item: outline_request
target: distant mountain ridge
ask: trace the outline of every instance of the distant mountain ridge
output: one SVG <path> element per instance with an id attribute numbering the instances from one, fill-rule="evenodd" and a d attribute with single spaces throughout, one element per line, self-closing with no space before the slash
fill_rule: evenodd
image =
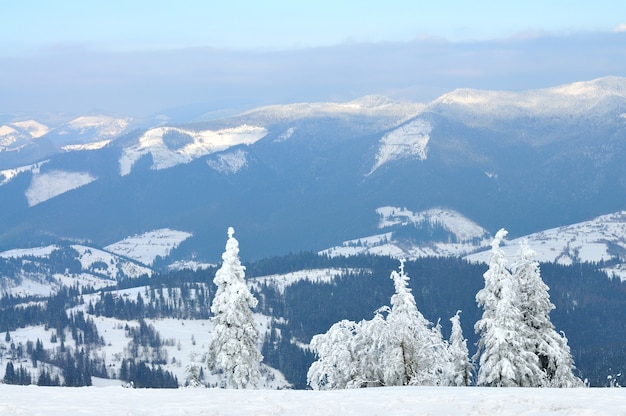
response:
<path id="1" fill-rule="evenodd" d="M 0 135 L 8 144 L 9 128 L 26 135 L 19 151 L 15 140 L 0 150 L 0 249 L 43 246 L 62 241 L 87 241 L 95 247 L 105 247 L 127 237 L 169 227 L 193 235 L 169 254 L 171 262 L 190 260 L 216 262 L 224 230 L 235 225 L 252 258 L 303 250 L 320 251 L 363 236 L 379 235 L 376 210 L 382 207 L 403 207 L 414 213 L 437 209 L 457 213 L 492 234 L 503 226 L 515 237 L 580 222 L 626 209 L 626 143 L 622 138 L 626 123 L 626 78 L 608 77 L 596 80 L 525 92 L 456 90 L 428 104 L 396 102 L 376 95 L 345 103 L 308 103 L 268 106 L 225 118 L 168 125 L 163 116 L 141 121 L 121 117 L 95 116 L 78 117 L 55 126 L 21 120 L 4 122 Z M 404 228 L 406 239 L 423 239 L 419 231 Z"/>

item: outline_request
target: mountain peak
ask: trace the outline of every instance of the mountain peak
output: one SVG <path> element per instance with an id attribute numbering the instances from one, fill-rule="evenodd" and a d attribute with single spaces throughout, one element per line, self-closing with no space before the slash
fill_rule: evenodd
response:
<path id="1" fill-rule="evenodd" d="M 484 90 L 462 88 L 443 95 L 428 105 L 429 110 L 440 113 L 452 113 L 471 124 L 476 123 L 478 118 L 484 120 L 498 119 L 510 119 L 526 116 L 552 117 L 558 114 L 568 114 L 572 115 L 591 114 L 594 107 L 606 99 L 611 97 L 626 101 L 626 78 L 610 76 L 589 81 L 571 83 L 549 88 L 530 90 L 520 92 Z"/>

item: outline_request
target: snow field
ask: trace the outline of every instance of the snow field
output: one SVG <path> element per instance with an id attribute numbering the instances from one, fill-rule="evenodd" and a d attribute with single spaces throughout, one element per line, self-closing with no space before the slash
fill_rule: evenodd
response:
<path id="1" fill-rule="evenodd" d="M 58 170 L 54 170 L 46 173 L 33 175 L 29 188 L 25 191 L 25 195 L 28 201 L 28 205 L 31 207 L 46 201 L 62 194 L 90 183 L 98 179 L 87 172 L 70 172 Z"/>
<path id="2" fill-rule="evenodd" d="M 349 416 L 390 415 L 398 416 L 431 415 L 457 416 L 461 415 L 490 416 L 524 415 L 529 416 L 559 415 L 563 416 L 602 415 L 626 415 L 626 391 L 622 389 L 551 389 L 448 387 L 394 387 L 366 389 L 324 391 L 191 389 L 166 390 L 158 389 L 127 389 L 120 387 L 102 387 L 68 388 L 0 385 L 0 415 L 19 416 L 39 415 L 54 416 L 79 415 L 120 416 L 142 415 L 147 416 L 190 415 L 235 416 L 248 415 L 265 416 L 296 415 L 300 416 L 341 415 Z"/>
<path id="3" fill-rule="evenodd" d="M 261 139 L 267 134 L 267 130 L 263 127 L 245 125 L 214 131 L 210 130 L 200 131 L 186 130 L 170 127 L 158 127 L 147 131 L 139 140 L 137 145 L 125 148 L 123 154 L 119 160 L 121 176 L 129 175 L 136 161 L 146 154 L 151 154 L 153 161 L 152 169 L 157 170 L 170 168 L 183 163 L 187 163 L 202 156 L 227 149 L 233 146 L 241 144 L 249 145 Z M 163 136 L 169 131 L 175 131 L 186 134 L 193 138 L 193 142 L 180 149 L 171 150 L 163 140 Z"/>
<path id="4" fill-rule="evenodd" d="M 357 273 L 363 271 L 362 269 L 346 268 L 328 268 L 324 269 L 309 269 L 283 274 L 277 274 L 273 275 L 250 278 L 247 282 L 249 286 L 259 289 L 262 284 L 270 285 L 276 288 L 283 295 L 286 288 L 300 281 L 308 281 L 314 283 L 330 283 L 336 278 L 342 275 L 352 273 Z"/>
<path id="5" fill-rule="evenodd" d="M 384 135 L 380 140 L 380 146 L 377 153 L 375 163 L 368 175 L 372 173 L 386 163 L 404 158 L 411 157 L 421 160 L 425 160 L 427 156 L 427 146 L 430 139 L 430 135 L 432 128 L 429 122 L 420 119 L 416 119 Z"/>
<path id="6" fill-rule="evenodd" d="M 121 256 L 127 257 L 146 265 L 152 264 L 157 256 L 166 257 L 171 251 L 179 246 L 183 241 L 192 236 L 190 233 L 164 228 L 129 237 L 105 247 L 106 250 Z"/>

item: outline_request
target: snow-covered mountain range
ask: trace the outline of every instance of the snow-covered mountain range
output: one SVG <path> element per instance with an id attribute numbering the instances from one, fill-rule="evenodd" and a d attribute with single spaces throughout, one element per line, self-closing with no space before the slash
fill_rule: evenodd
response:
<path id="1" fill-rule="evenodd" d="M 169 125 L 166 118 L 157 116 L 149 120 L 93 115 L 70 118 L 4 117 L 0 132 L 0 250 L 49 245 L 62 241 L 85 241 L 101 249 L 131 236 L 168 228 L 191 235 L 171 255 L 171 261 L 215 262 L 224 228 L 235 225 L 251 248 L 249 255 L 255 258 L 297 250 L 348 252 L 365 245 L 372 254 L 388 252 L 411 257 L 433 254 L 468 254 L 499 228 L 506 227 L 514 238 L 586 221 L 626 209 L 626 168 L 622 161 L 626 151 L 623 133 L 626 126 L 626 78 L 608 77 L 526 92 L 455 90 L 429 103 L 406 103 L 373 96 L 345 103 L 307 103 L 267 106 L 224 118 Z M 377 217 L 388 215 L 383 207 L 395 207 L 399 219 L 405 211 L 411 225 L 399 233 L 407 241 L 426 238 L 417 223 L 448 224 L 433 227 L 451 239 L 418 246 L 389 241 L 389 234 L 398 224 L 377 224 Z M 454 227 L 454 218 L 467 218 L 473 225 L 467 236 Z"/>

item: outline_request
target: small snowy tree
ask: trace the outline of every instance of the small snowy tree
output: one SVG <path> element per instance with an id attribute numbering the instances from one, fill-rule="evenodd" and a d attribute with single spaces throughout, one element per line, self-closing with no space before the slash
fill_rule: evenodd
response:
<path id="1" fill-rule="evenodd" d="M 356 339 L 360 334 L 359 324 L 348 320 L 343 320 L 336 323 L 324 334 L 314 335 L 309 346 L 318 354 L 319 359 L 312 364 L 307 374 L 307 382 L 314 389 L 343 389 L 352 384 L 354 379 L 359 377 L 358 363 L 354 348 L 358 343 Z"/>
<path id="2" fill-rule="evenodd" d="M 207 363 L 210 369 L 216 372 L 222 372 L 225 378 L 226 388 L 237 388 L 258 387 L 260 376 L 260 364 L 263 358 L 259 349 L 259 332 L 255 323 L 251 309 L 257 305 L 257 301 L 247 287 L 244 279 L 245 273 L 245 268 L 239 261 L 239 242 L 233 237 L 234 229 L 229 227 L 225 251 L 222 256 L 223 262 L 221 267 L 216 273 L 214 280 L 217 290 L 211 306 L 215 326 L 207 357 Z"/>
<path id="3" fill-rule="evenodd" d="M 467 386 L 471 384 L 472 378 L 473 366 L 469 358 L 469 353 L 467 345 L 467 340 L 463 337 L 462 328 L 460 322 L 460 310 L 449 320 L 453 323 L 449 343 L 449 350 L 451 359 L 448 384 L 454 386 Z"/>
<path id="4" fill-rule="evenodd" d="M 549 314 L 555 307 L 549 299 L 548 287 L 541 278 L 539 264 L 535 259 L 535 253 L 529 246 L 527 241 L 523 240 L 520 244 L 519 257 L 512 267 L 512 277 L 516 284 L 518 291 L 519 306 L 522 313 L 524 336 L 528 344 L 526 348 L 537 356 L 542 374 L 541 385 L 552 387 L 573 387 L 582 386 L 583 382 L 573 374 L 574 364 L 567 341 L 565 336 L 557 333 L 550 319 Z"/>
<path id="5" fill-rule="evenodd" d="M 391 299 L 392 308 L 384 307 L 378 310 L 372 320 L 364 320 L 358 323 L 346 320 L 336 323 L 324 334 L 317 335 L 312 338 L 311 346 L 319 358 L 311 366 L 307 375 L 307 382 L 314 389 L 332 389 L 362 387 L 408 385 L 448 385 L 448 379 L 445 374 L 450 364 L 450 354 L 446 344 L 442 338 L 439 326 L 432 326 L 417 309 L 414 298 L 408 286 L 409 277 L 404 273 L 404 262 L 401 262 L 400 272 L 393 271 L 390 276 L 394 283 L 396 292 Z M 382 313 L 387 313 L 386 319 Z"/>
<path id="6" fill-rule="evenodd" d="M 191 388 L 205 388 L 201 381 L 200 376 L 201 365 L 196 360 L 196 354 L 192 352 L 189 357 L 189 361 L 185 368 L 185 386 Z"/>
<path id="7" fill-rule="evenodd" d="M 384 385 L 384 371 L 382 357 L 388 349 L 388 324 L 378 310 L 372 320 L 364 320 L 358 323 L 351 321 L 343 320 L 335 324 L 324 334 L 315 335 L 312 339 L 310 345 L 320 358 L 311 365 L 307 374 L 307 382 L 312 388 L 317 390 L 370 387 L 380 386 Z"/>

